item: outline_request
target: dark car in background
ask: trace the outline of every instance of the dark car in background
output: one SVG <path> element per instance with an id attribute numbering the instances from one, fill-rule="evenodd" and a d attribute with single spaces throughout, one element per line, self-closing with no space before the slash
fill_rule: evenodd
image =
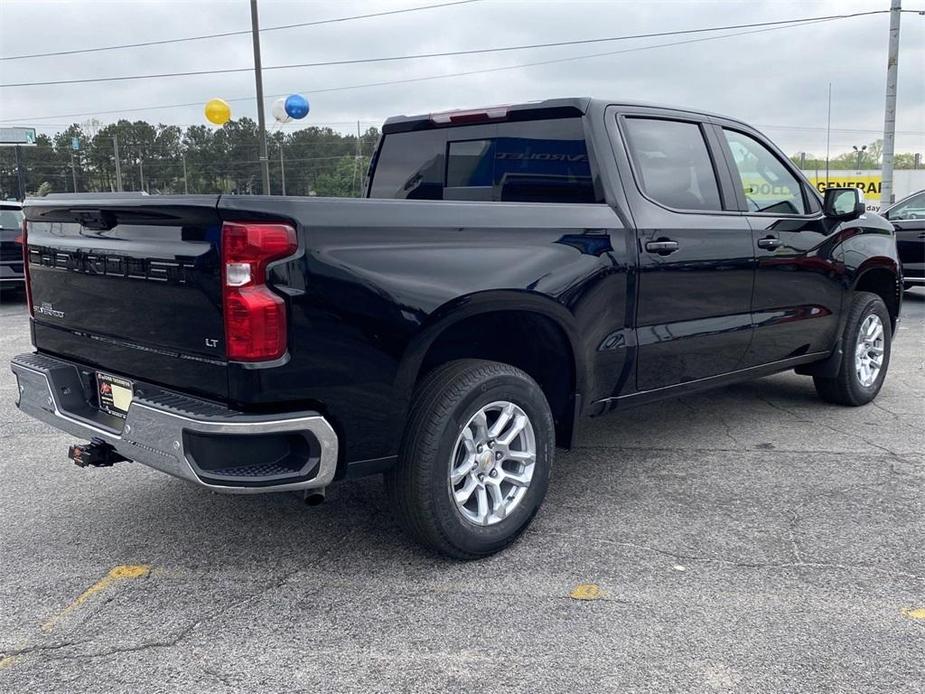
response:
<path id="1" fill-rule="evenodd" d="M 16 201 L 0 201 L 0 282 L 3 290 L 9 290 L 13 285 L 17 288 L 24 286 L 23 255 L 21 241 L 23 213 L 21 203 Z"/>
<path id="2" fill-rule="evenodd" d="M 902 265 L 904 288 L 908 290 L 914 286 L 925 286 L 925 190 L 921 190 L 902 199 L 886 210 L 883 215 L 894 225 L 896 232 L 898 254 Z"/>

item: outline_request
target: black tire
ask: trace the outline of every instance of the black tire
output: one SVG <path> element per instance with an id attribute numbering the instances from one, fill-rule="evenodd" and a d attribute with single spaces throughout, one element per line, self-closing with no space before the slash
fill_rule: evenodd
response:
<path id="1" fill-rule="evenodd" d="M 862 406 L 872 401 L 880 391 L 889 366 L 891 349 L 891 323 L 889 313 L 882 299 L 875 294 L 867 292 L 855 292 L 849 307 L 842 341 L 843 349 L 843 358 L 837 375 L 833 378 L 814 377 L 814 383 L 817 393 L 823 400 L 836 404 L 850 406 Z M 883 357 L 880 371 L 873 383 L 868 386 L 862 385 L 855 366 L 855 356 L 861 326 L 870 314 L 877 314 L 883 326 Z"/>
<path id="2" fill-rule="evenodd" d="M 428 374 L 416 390 L 401 445 L 398 463 L 385 476 L 387 494 L 402 526 L 418 542 L 439 553 L 461 560 L 475 559 L 496 553 L 512 543 L 527 528 L 545 497 L 554 456 L 555 438 L 552 414 L 542 390 L 529 375 L 509 365 L 488 361 L 467 359 L 447 363 Z M 482 407 L 499 400 L 511 402 L 523 410 L 532 425 L 536 443 L 536 455 L 532 478 L 525 494 L 509 515 L 493 525 L 479 526 L 465 519 L 450 496 L 449 472 L 458 436 L 474 414 Z"/>

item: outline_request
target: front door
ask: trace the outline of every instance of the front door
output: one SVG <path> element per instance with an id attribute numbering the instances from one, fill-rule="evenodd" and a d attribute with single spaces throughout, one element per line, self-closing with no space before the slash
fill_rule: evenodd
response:
<path id="1" fill-rule="evenodd" d="M 837 226 L 827 222 L 822 215 L 819 201 L 778 153 L 755 134 L 731 127 L 717 127 L 717 137 L 722 143 L 740 194 L 740 201 L 751 227 L 757 262 L 752 303 L 754 336 L 745 358 L 744 366 L 755 366 L 830 350 L 837 338 L 843 293 L 837 259 Z"/>
<path id="2" fill-rule="evenodd" d="M 636 325 L 637 347 L 637 390 L 644 391 L 706 378 L 738 369 L 751 337 L 750 305 L 754 267 L 752 240 L 746 220 L 734 208 L 728 169 L 714 161 L 707 144 L 710 132 L 705 124 L 681 118 L 653 117 L 632 113 L 621 116 L 621 125 L 630 156 L 634 182 L 624 182 L 637 225 L 638 263 L 638 291 Z"/>
<path id="3" fill-rule="evenodd" d="M 893 224 L 896 230 L 897 250 L 902 266 L 903 276 L 906 284 L 925 285 L 925 192 L 921 192 L 906 199 L 897 204 L 887 212 L 887 217 Z"/>

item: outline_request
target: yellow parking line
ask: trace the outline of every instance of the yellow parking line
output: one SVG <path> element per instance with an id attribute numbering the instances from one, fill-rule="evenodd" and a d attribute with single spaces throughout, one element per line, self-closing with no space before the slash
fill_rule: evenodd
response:
<path id="1" fill-rule="evenodd" d="M 902 608 L 901 613 L 905 616 L 911 619 L 916 620 L 925 620 L 925 608 Z"/>
<path id="2" fill-rule="evenodd" d="M 17 659 L 17 656 L 6 656 L 0 659 L 0 671 L 7 668 L 14 664 Z"/>
<path id="3" fill-rule="evenodd" d="M 56 614 L 44 622 L 41 626 L 43 632 L 50 632 L 59 621 L 95 595 L 105 590 L 118 581 L 129 580 L 143 577 L 149 574 L 151 568 L 146 565 L 120 565 L 111 569 L 106 575 L 84 591 L 77 598 Z"/>
<path id="4" fill-rule="evenodd" d="M 586 584 L 582 583 L 575 586 L 569 593 L 569 597 L 576 600 L 596 600 L 602 597 L 603 593 L 599 586 L 595 584 Z"/>

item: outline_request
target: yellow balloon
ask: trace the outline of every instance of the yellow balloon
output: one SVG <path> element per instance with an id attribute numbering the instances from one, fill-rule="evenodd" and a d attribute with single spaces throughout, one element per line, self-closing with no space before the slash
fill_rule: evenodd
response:
<path id="1" fill-rule="evenodd" d="M 223 125 L 231 119 L 231 107 L 227 102 L 219 98 L 215 98 L 208 101 L 205 106 L 204 112 L 207 120 L 216 125 Z"/>

